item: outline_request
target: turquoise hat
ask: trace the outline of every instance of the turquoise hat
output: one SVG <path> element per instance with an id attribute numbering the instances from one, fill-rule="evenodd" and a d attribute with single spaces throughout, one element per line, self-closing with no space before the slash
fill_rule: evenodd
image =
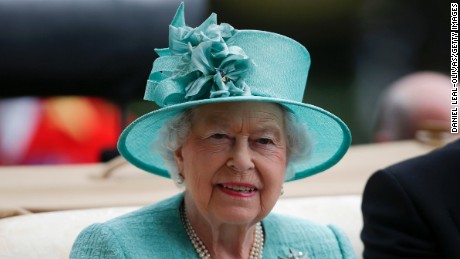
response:
<path id="1" fill-rule="evenodd" d="M 119 139 L 118 148 L 122 156 L 134 165 L 148 172 L 170 178 L 162 157 L 152 146 L 163 124 L 179 112 L 196 105 L 221 102 L 239 102 L 244 101 L 271 102 L 281 104 L 294 113 L 297 119 L 307 124 L 309 135 L 314 137 L 314 145 L 308 158 L 294 162 L 290 165 L 295 174 L 286 181 L 298 180 L 323 171 L 337 163 L 346 152 L 351 142 L 351 136 L 348 128 L 338 117 L 316 106 L 302 103 L 310 62 L 309 53 L 301 44 L 287 37 L 275 33 L 253 30 L 237 30 L 228 24 L 217 24 L 217 15 L 213 14 L 197 28 L 186 27 L 182 2 L 169 28 L 169 48 L 156 50 L 159 56 L 154 62 L 147 84 L 144 99 L 158 103 L 160 109 L 147 113 L 130 124 L 122 133 Z"/>

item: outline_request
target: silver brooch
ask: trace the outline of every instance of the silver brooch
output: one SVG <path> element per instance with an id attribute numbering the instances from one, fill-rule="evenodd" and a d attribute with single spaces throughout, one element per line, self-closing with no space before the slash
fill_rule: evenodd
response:
<path id="1" fill-rule="evenodd" d="M 292 248 L 289 248 L 290 254 L 286 257 L 278 257 L 281 259 L 310 259 L 310 258 L 307 253 L 301 252 L 303 251 L 298 251 Z"/>

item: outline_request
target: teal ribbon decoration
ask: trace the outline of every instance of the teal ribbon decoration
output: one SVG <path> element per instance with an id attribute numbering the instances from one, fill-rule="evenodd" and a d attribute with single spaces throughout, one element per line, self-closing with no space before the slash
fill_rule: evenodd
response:
<path id="1" fill-rule="evenodd" d="M 244 81 L 252 62 L 240 46 L 228 46 L 227 41 L 237 32 L 232 26 L 225 23 L 217 24 L 217 15 L 213 13 L 209 18 L 196 28 L 186 27 L 183 10 L 183 4 L 181 4 L 169 28 L 169 48 L 156 50 L 160 57 L 155 61 L 154 68 L 148 80 L 145 99 L 154 101 L 161 107 L 177 104 L 187 101 L 233 96 L 244 96 L 251 95 L 250 89 Z"/>

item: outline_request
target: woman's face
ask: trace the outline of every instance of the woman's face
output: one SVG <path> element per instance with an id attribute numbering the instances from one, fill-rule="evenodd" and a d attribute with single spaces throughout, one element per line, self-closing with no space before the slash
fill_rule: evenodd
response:
<path id="1" fill-rule="evenodd" d="M 186 186 L 186 198 L 190 212 L 194 216 L 203 217 L 208 221 L 236 224 L 254 223 L 264 218 L 271 210 L 279 197 L 285 174 L 287 164 L 285 130 L 283 112 L 279 105 L 270 103 L 250 102 L 235 102 L 201 105 L 194 111 L 191 126 L 191 132 L 182 147 L 175 152 L 176 160 L 180 174 L 184 175 Z"/>

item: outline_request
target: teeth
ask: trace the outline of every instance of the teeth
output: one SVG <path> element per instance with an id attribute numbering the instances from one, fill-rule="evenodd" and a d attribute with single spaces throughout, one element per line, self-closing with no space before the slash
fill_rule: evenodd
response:
<path id="1" fill-rule="evenodd" d="M 234 186 L 222 185 L 224 188 L 239 192 L 251 192 L 255 190 L 255 188 L 251 188 L 242 186 Z"/>

